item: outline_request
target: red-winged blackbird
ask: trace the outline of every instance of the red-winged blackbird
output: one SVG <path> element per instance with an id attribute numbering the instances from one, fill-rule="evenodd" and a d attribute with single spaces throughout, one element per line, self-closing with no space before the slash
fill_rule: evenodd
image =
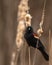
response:
<path id="1" fill-rule="evenodd" d="M 24 37 L 26 40 L 28 45 L 38 49 L 42 54 L 46 61 L 47 60 L 48 61 L 49 60 L 49 56 L 48 55 L 45 51 L 45 49 L 42 43 L 38 37 L 36 33 L 35 34 L 31 26 L 28 26 L 25 31 Z M 38 42 L 38 46 L 37 48 L 37 44 Z"/>

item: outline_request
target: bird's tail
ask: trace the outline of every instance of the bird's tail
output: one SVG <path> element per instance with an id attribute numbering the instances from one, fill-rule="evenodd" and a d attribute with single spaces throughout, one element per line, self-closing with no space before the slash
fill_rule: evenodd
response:
<path id="1" fill-rule="evenodd" d="M 39 49 L 46 61 L 49 61 L 49 57 L 47 53 L 46 54 L 45 50 L 41 48 L 41 50 L 39 47 Z"/>

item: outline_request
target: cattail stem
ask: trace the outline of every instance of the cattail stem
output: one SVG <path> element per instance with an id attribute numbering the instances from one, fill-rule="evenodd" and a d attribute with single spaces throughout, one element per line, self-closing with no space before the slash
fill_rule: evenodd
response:
<path id="1" fill-rule="evenodd" d="M 52 63 L 52 39 L 51 34 L 51 30 L 49 30 L 49 65 L 51 65 Z"/>

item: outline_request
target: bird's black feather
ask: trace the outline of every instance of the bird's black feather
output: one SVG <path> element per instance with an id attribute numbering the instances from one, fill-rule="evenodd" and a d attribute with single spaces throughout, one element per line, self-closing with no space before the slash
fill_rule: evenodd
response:
<path id="1" fill-rule="evenodd" d="M 37 40 L 38 42 L 38 47 L 37 48 L 42 54 L 46 61 L 47 60 L 48 61 L 49 60 L 49 56 L 48 55 L 45 51 L 45 49 L 41 41 L 39 41 L 41 40 L 35 37 L 34 37 L 33 33 L 34 34 L 33 30 L 31 26 L 28 26 L 25 31 L 24 37 L 26 40 L 28 45 L 33 47 L 36 48 L 37 44 Z"/>

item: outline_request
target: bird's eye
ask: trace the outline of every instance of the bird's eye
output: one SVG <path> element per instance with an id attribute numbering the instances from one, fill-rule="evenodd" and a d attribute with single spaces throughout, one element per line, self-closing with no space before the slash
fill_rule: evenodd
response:
<path id="1" fill-rule="evenodd" d="M 29 30 L 31 30 L 30 27 Z"/>

